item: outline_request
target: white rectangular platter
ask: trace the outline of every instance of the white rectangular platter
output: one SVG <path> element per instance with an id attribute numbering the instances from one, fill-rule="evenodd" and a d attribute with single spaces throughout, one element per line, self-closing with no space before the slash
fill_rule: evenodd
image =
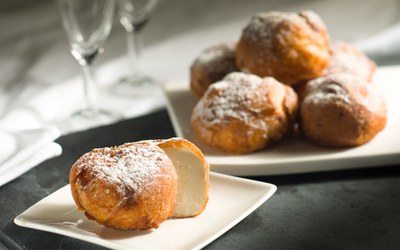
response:
<path id="1" fill-rule="evenodd" d="M 400 163 L 400 66 L 379 67 L 374 78 L 374 83 L 386 100 L 388 111 L 387 126 L 373 140 L 366 144 L 358 147 L 341 149 L 332 149 L 315 146 L 299 136 L 290 138 L 274 146 L 255 153 L 244 155 L 234 155 L 215 150 L 205 145 L 197 139 L 191 129 L 190 118 L 192 112 L 197 100 L 191 95 L 188 82 L 166 84 L 165 91 L 168 101 L 167 108 L 177 136 L 185 138 L 193 142 L 202 150 L 210 164 L 212 171 L 233 175 L 250 176 L 287 174 L 335 170 L 379 166 L 386 166 Z"/>

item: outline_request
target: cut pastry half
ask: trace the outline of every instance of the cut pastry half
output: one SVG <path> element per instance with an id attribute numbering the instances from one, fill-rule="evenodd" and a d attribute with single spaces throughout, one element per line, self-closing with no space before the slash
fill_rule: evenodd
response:
<path id="1" fill-rule="evenodd" d="M 177 185 L 176 198 L 174 208 L 171 218 L 178 218 L 193 217 L 199 215 L 205 208 L 208 201 L 209 183 L 209 165 L 201 151 L 192 143 L 184 139 L 178 138 L 171 138 L 173 139 L 161 140 L 157 140 L 156 142 L 159 147 L 165 151 L 168 156 L 172 161 L 176 171 L 178 179 Z"/>

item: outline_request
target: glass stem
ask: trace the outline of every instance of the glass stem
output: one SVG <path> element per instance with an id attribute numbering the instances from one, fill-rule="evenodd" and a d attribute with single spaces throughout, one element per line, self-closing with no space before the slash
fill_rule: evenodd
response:
<path id="1" fill-rule="evenodd" d="M 135 70 L 141 69 L 140 68 L 140 64 L 142 44 L 142 33 L 139 31 L 133 30 L 129 32 L 127 32 L 127 42 L 129 62 L 131 66 Z"/>
<path id="2" fill-rule="evenodd" d="M 97 91 L 96 87 L 97 87 L 95 82 L 94 77 L 91 66 L 90 64 L 84 64 L 82 66 L 84 82 L 83 88 L 84 86 L 84 104 L 86 109 L 93 109 L 91 110 L 97 109 L 96 104 Z"/>

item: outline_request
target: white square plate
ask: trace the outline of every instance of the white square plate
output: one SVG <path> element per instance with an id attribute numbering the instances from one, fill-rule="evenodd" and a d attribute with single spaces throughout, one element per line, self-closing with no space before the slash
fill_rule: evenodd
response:
<path id="1" fill-rule="evenodd" d="M 15 223 L 20 226 L 41 230 L 64 235 L 114 249 L 176 249 L 199 249 L 205 246 L 227 231 L 247 216 L 266 201 L 276 190 L 276 186 L 266 183 L 239 178 L 215 173 L 210 173 L 210 190 L 208 203 L 203 213 L 195 218 L 176 219 L 164 221 L 158 229 L 142 231 L 118 230 L 102 226 L 95 222 L 87 219 L 83 213 L 78 211 L 71 194 L 69 185 L 65 186 L 37 203 L 15 218 Z"/>
<path id="2" fill-rule="evenodd" d="M 202 150 L 211 166 L 212 171 L 235 175 L 246 176 L 285 174 L 311 172 L 375 166 L 386 166 L 400 163 L 400 116 L 399 112 L 400 102 L 400 66 L 379 67 L 374 77 L 374 83 L 387 102 L 388 116 L 386 127 L 372 141 L 359 147 L 340 149 L 332 149 L 315 146 L 299 136 L 293 136 L 272 147 L 255 153 L 244 155 L 234 155 L 215 150 L 205 145 L 197 139 L 191 129 L 190 120 L 191 113 L 196 103 L 196 99 L 190 94 L 188 82 L 166 84 L 165 91 L 168 101 L 167 109 L 177 136 L 185 138 L 194 143 Z"/>

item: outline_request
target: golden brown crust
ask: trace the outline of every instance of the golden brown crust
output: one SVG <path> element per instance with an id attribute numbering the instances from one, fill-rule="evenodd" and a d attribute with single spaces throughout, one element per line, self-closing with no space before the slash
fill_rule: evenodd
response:
<path id="1" fill-rule="evenodd" d="M 278 141 L 291 132 L 293 128 L 297 106 L 297 97 L 295 93 L 291 88 L 280 83 L 271 77 L 263 78 L 249 74 L 235 72 L 228 75 L 222 81 L 212 85 L 200 100 L 194 109 L 192 114 L 191 121 L 192 127 L 197 137 L 208 145 L 216 147 L 228 152 L 240 154 L 248 153 L 262 149 Z"/>
<path id="2" fill-rule="evenodd" d="M 366 143 L 376 136 L 385 126 L 387 113 L 384 99 L 377 93 L 373 86 L 360 79 L 348 74 L 336 74 L 318 78 L 307 83 L 304 88 L 303 97 L 300 103 L 300 123 L 301 129 L 306 137 L 313 142 L 318 145 L 335 147 L 356 146 Z"/>
<path id="3" fill-rule="evenodd" d="M 147 145 L 131 143 L 116 147 L 95 149 L 83 155 L 72 167 L 70 173 L 70 185 L 73 198 L 79 209 L 84 211 L 87 217 L 107 226 L 123 229 L 145 229 L 156 228 L 172 214 L 174 205 L 177 179 L 173 164 L 163 150 L 152 144 Z"/>
<path id="4" fill-rule="evenodd" d="M 252 73 L 262 77 L 267 76 L 271 76 L 283 83 L 290 85 L 296 84 L 303 80 L 311 79 L 320 76 L 321 73 L 328 64 L 330 57 L 330 51 L 328 34 L 324 24 L 316 13 L 309 11 L 305 11 L 297 13 L 288 13 L 276 12 L 260 13 L 253 16 L 249 24 L 244 28 L 236 50 L 236 63 L 242 71 Z"/>
<path id="5" fill-rule="evenodd" d="M 200 98 L 211 84 L 216 82 L 220 80 L 224 77 L 229 73 L 239 70 L 236 64 L 235 55 L 236 43 L 232 42 L 226 42 L 224 43 L 220 43 L 207 48 L 200 53 L 195 59 L 193 63 L 190 68 L 190 88 L 192 93 L 196 98 Z"/>
<path id="6" fill-rule="evenodd" d="M 331 59 L 326 69 L 322 73 L 322 75 L 328 75 L 340 73 L 346 73 L 351 74 L 364 80 L 368 82 L 371 82 L 376 69 L 376 64 L 371 60 L 361 51 L 355 47 L 348 43 L 342 42 L 334 42 L 331 47 Z"/>

